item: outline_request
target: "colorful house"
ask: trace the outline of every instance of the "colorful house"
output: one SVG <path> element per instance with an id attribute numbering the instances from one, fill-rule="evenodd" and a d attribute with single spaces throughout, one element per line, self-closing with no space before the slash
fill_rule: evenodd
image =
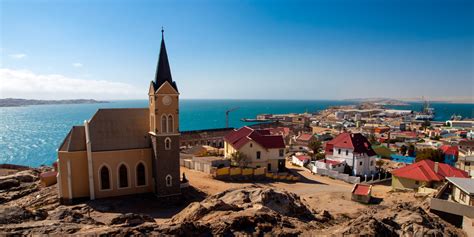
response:
<path id="1" fill-rule="evenodd" d="M 271 135 L 269 130 L 257 130 L 246 126 L 232 131 L 224 137 L 224 154 L 226 158 L 231 158 L 232 154 L 238 151 L 246 156 L 248 159 L 247 166 L 255 168 L 266 167 L 268 171 L 285 171 L 285 144 L 282 135 Z"/>
<path id="2" fill-rule="evenodd" d="M 327 143 L 325 150 L 327 159 L 334 160 L 342 162 L 344 161 L 352 170 L 352 175 L 359 175 L 359 176 L 375 174 L 376 172 L 376 153 L 372 148 L 370 142 L 362 134 L 358 133 L 349 133 L 345 132 L 340 134 L 335 138 Z"/>
<path id="3" fill-rule="evenodd" d="M 436 188 L 440 185 L 445 181 L 446 177 L 458 177 L 467 178 L 468 176 L 467 172 L 453 167 L 449 165 L 428 160 L 423 160 L 407 166 L 392 171 L 392 189 L 416 189 L 422 186 L 430 188 Z"/>
<path id="4" fill-rule="evenodd" d="M 444 163 L 448 164 L 452 166 L 455 166 L 459 153 L 458 146 L 457 146 L 444 145 L 440 147 L 440 150 L 443 152 L 444 156 Z"/>
<path id="5" fill-rule="evenodd" d="M 413 164 L 416 158 L 417 157 L 406 156 L 394 154 L 391 155 L 391 160 L 395 162 L 403 163 L 408 164 Z"/>
<path id="6" fill-rule="evenodd" d="M 364 184 L 358 183 L 360 184 L 355 184 L 352 190 L 351 194 L 351 200 L 367 204 L 370 203 L 371 197 L 372 185 Z"/>

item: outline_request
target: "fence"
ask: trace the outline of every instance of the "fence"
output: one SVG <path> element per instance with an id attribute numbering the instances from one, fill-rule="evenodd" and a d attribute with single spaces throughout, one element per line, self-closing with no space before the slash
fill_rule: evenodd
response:
<path id="1" fill-rule="evenodd" d="M 353 184 L 360 183 L 360 177 L 352 176 L 347 175 L 349 174 L 339 173 L 340 172 L 324 169 L 319 169 L 318 167 L 317 172 L 317 174 L 319 174 L 323 176 L 327 176 L 332 178 L 335 179 L 344 181 Z"/>
<path id="2" fill-rule="evenodd" d="M 299 180 L 299 177 L 288 173 L 280 173 L 266 172 L 266 168 L 260 167 L 262 168 L 249 168 L 231 167 L 217 168 L 213 167 L 211 171 L 212 176 L 216 179 L 223 180 L 233 180 L 237 181 L 246 180 L 267 180 L 290 181 L 295 181 Z"/>

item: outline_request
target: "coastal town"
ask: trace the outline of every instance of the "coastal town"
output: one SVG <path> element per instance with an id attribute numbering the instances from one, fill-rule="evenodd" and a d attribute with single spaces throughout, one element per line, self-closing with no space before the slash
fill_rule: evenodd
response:
<path id="1" fill-rule="evenodd" d="M 156 74 L 148 89 L 148 108 L 100 108 L 90 119 L 71 127 L 58 149 L 56 162 L 50 167 L 31 168 L 17 165 L 2 164 L 0 180 L 0 233 L 15 235 L 53 234 L 96 235 L 168 235 L 187 236 L 234 235 L 311 235 L 426 236 L 474 236 L 474 120 L 457 116 L 447 121 L 432 121 L 436 112 L 427 101 L 419 111 L 386 108 L 384 103 L 365 102 L 349 106 L 337 106 L 311 113 L 273 114 L 262 114 L 254 118 L 241 118 L 250 125 L 236 128 L 231 127 L 189 131 L 179 131 L 179 89 L 172 77 L 162 29 L 162 37 Z"/>

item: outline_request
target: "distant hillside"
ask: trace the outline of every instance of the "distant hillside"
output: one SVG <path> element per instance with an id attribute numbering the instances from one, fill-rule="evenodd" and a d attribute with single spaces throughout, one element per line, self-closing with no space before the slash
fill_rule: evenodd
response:
<path id="1" fill-rule="evenodd" d="M 86 104 L 105 103 L 110 103 L 107 101 L 100 101 L 92 99 L 81 99 L 59 100 L 38 100 L 28 99 L 10 98 L 6 98 L 4 99 L 0 99 L 0 107 L 15 107 L 19 106 L 38 105 L 59 104 Z"/>
<path id="2" fill-rule="evenodd" d="M 408 105 L 406 102 L 399 100 L 387 98 L 355 98 L 353 99 L 347 99 L 344 101 L 351 101 L 363 103 L 372 103 L 382 105 Z"/>

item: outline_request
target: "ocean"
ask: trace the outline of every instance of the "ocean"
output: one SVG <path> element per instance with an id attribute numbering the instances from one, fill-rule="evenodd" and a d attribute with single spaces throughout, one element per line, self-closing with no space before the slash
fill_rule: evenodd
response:
<path id="1" fill-rule="evenodd" d="M 98 108 L 127 108 L 148 107 L 147 100 L 131 100 L 127 101 L 113 101 L 109 103 L 93 104 L 58 105 L 43 105 L 19 107 L 6 107 L 0 108 L 0 163 L 9 163 L 36 167 L 43 164 L 50 165 L 57 159 L 57 148 L 73 125 L 82 125 L 84 121 L 91 118 Z M 243 118 L 254 118 L 257 114 L 266 113 L 293 113 L 311 112 L 322 110 L 330 106 L 355 104 L 354 102 L 346 101 L 330 101 L 326 100 L 312 101 L 280 100 L 193 100 L 181 99 L 180 104 L 180 130 L 182 131 L 225 127 L 225 113 L 226 109 L 239 108 L 229 114 L 229 126 L 237 128 L 249 124 L 239 120 Z M 466 117 L 474 117 L 474 104 L 431 103 L 431 107 L 435 108 L 436 112 L 435 120 L 443 121 L 449 119 L 454 113 Z M 392 108 L 421 110 L 422 103 L 412 103 L 408 106 L 391 106 Z"/>

